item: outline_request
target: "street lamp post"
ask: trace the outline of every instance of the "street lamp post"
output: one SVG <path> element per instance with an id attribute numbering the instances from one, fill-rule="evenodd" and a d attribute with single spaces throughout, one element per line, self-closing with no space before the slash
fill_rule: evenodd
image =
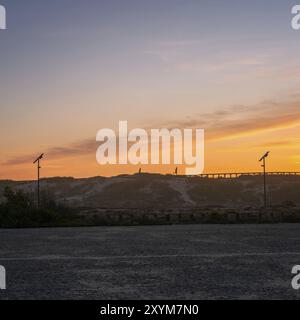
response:
<path id="1" fill-rule="evenodd" d="M 266 159 L 269 155 L 270 152 L 269 151 L 267 152 L 263 155 L 264 156 L 260 158 L 259 162 L 263 162 L 262 166 L 263 168 L 264 185 L 264 206 L 266 209 L 267 205 L 267 195 L 266 178 Z"/>
<path id="2" fill-rule="evenodd" d="M 41 170 L 40 162 L 44 155 L 45 154 L 41 154 L 33 163 L 33 164 L 37 163 L 37 205 L 39 209 L 40 206 L 40 168 Z"/>

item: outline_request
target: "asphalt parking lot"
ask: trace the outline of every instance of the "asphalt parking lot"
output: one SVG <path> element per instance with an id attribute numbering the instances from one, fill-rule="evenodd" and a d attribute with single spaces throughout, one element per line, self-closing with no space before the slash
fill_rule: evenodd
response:
<path id="1" fill-rule="evenodd" d="M 291 287 L 292 267 L 300 264 L 300 224 L 267 224 L 265 225 L 192 225 L 129 227 L 109 227 L 0 230 L 0 265 L 5 266 L 7 290 L 0 290 L 0 299 L 300 299 L 300 292 Z"/>

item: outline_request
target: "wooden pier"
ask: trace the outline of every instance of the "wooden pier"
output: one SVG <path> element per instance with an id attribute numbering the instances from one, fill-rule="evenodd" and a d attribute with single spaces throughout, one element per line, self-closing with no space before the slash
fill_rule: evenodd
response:
<path id="1" fill-rule="evenodd" d="M 240 172 L 238 173 L 208 173 L 199 175 L 197 176 L 201 178 L 212 179 L 234 179 L 242 177 L 262 176 L 263 176 L 263 172 Z M 269 176 L 300 176 L 300 172 L 267 172 L 266 175 Z"/>

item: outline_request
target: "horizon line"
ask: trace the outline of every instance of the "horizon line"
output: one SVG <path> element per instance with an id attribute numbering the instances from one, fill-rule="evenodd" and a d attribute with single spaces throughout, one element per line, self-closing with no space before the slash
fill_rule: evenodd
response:
<path id="1" fill-rule="evenodd" d="M 60 179 L 67 179 L 82 180 L 86 180 L 98 178 L 109 179 L 127 176 L 127 177 L 131 177 L 144 175 L 163 176 L 170 176 L 182 178 L 200 178 L 217 179 L 214 177 L 224 178 L 229 179 L 225 176 L 235 176 L 236 179 L 243 175 L 248 176 L 259 176 L 263 175 L 263 172 L 255 171 L 257 172 L 251 171 L 247 172 L 225 172 L 207 173 L 203 173 L 196 175 L 189 175 L 169 173 L 142 172 L 141 173 L 137 172 L 136 173 L 128 174 L 127 173 L 109 176 L 100 176 L 102 175 L 96 176 L 85 177 L 63 176 L 55 176 L 43 177 L 39 180 Z M 265 173 L 268 175 L 277 176 L 300 176 L 300 171 L 270 171 Z M 7 178 L 9 179 L 0 179 L 0 182 L 8 181 L 11 182 L 33 182 L 37 181 L 36 179 L 20 180 L 16 180 Z"/>

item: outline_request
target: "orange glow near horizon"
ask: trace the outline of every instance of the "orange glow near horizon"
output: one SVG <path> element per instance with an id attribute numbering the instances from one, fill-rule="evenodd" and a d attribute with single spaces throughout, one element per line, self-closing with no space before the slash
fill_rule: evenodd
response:
<path id="1" fill-rule="evenodd" d="M 254 172 L 261 171 L 260 163 L 258 161 L 259 156 L 267 150 L 271 151 L 267 164 L 267 171 L 300 171 L 300 139 L 294 138 L 300 135 L 300 125 L 298 126 L 262 131 L 255 133 L 252 132 L 248 135 L 242 134 L 241 136 L 229 137 L 226 139 L 207 139 L 205 146 L 205 168 L 204 173 L 241 172 Z M 177 166 L 180 174 L 184 174 L 185 165 L 176 166 L 175 164 L 167 165 L 108 165 L 102 166 L 97 163 L 95 155 L 97 147 L 95 143 L 95 152 L 89 152 L 88 154 L 68 157 L 67 156 L 56 158 L 46 154 L 45 158 L 42 162 L 42 177 L 69 176 L 79 178 L 83 178 L 97 176 L 104 176 L 108 177 L 123 174 L 133 174 L 137 172 L 141 166 L 143 172 L 166 174 L 172 174 Z M 27 180 L 31 180 L 36 178 L 36 167 L 30 162 L 26 163 L 5 165 L 6 170 L 1 172 L 0 179 Z"/>

